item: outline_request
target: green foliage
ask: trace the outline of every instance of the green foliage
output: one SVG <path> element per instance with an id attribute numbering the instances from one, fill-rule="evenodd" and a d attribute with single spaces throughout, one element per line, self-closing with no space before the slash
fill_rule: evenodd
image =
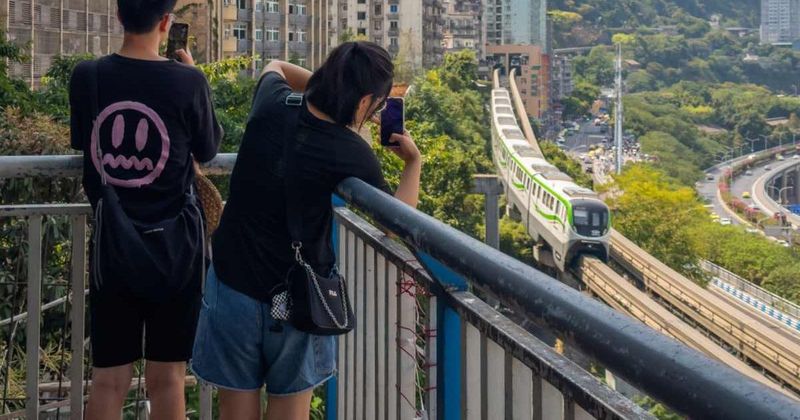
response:
<path id="1" fill-rule="evenodd" d="M 600 90 L 596 85 L 584 80 L 580 80 L 575 85 L 572 94 L 562 101 L 563 109 L 563 119 L 574 119 L 588 114 L 594 102 L 600 95 Z"/>
<path id="2" fill-rule="evenodd" d="M 693 189 L 682 186 L 659 171 L 644 165 L 629 165 L 621 175 L 617 176 L 611 190 L 623 191 L 621 194 L 615 194 L 608 202 L 613 211 L 614 226 L 617 230 L 661 261 L 679 272 L 698 280 L 703 280 L 698 266 L 698 260 L 700 253 L 700 242 L 690 227 L 700 223 L 705 215 L 705 211 L 698 201 Z"/>
<path id="3" fill-rule="evenodd" d="M 522 223 L 510 219 L 505 217 L 500 220 L 499 228 L 500 238 L 500 250 L 505 253 L 519 260 L 527 263 L 533 265 L 535 262 L 533 255 L 533 247 L 535 243 L 527 231 Z"/>
<path id="4" fill-rule="evenodd" d="M 546 160 L 557 167 L 561 171 L 568 175 L 579 185 L 591 189 L 593 188 L 593 182 L 591 177 L 583 171 L 580 163 L 570 157 L 563 151 L 551 142 L 542 141 L 539 145 Z"/>
<path id="5" fill-rule="evenodd" d="M 69 81 L 74 68 L 79 62 L 91 59 L 94 57 L 86 53 L 81 55 L 67 56 L 59 56 L 55 57 L 45 76 L 41 80 L 41 89 L 37 92 L 38 108 L 41 111 L 51 115 L 59 121 L 67 124 L 69 120 Z"/>
<path id="6" fill-rule="evenodd" d="M 208 79 L 213 93 L 212 99 L 218 119 L 225 132 L 220 151 L 225 152 L 235 152 L 238 148 L 245 129 L 247 118 L 250 112 L 252 97 L 257 81 L 243 73 L 251 67 L 254 58 L 241 56 L 230 58 L 216 62 L 198 66 Z"/>

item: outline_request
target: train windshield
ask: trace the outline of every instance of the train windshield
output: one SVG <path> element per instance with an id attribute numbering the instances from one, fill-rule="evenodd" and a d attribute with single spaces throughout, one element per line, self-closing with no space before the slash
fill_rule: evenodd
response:
<path id="1" fill-rule="evenodd" d="M 601 205 L 584 204 L 573 206 L 573 220 L 574 228 L 579 235 L 590 237 L 599 237 L 605 235 L 608 230 L 608 211 L 606 207 Z"/>

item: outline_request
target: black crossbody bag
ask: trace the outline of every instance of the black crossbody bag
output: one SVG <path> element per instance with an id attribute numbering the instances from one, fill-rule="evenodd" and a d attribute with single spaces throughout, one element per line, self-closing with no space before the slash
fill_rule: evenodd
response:
<path id="1" fill-rule="evenodd" d="M 98 291 L 102 289 L 106 279 L 125 286 L 136 296 L 150 302 L 164 302 L 181 292 L 191 281 L 198 269 L 202 279 L 205 254 L 203 217 L 193 187 L 185 194 L 183 209 L 175 216 L 152 223 L 147 223 L 132 219 L 126 214 L 114 187 L 108 184 L 104 168 L 98 131 L 97 149 L 89 152 L 99 154 L 99 172 L 101 179 L 101 196 L 95 208 L 95 225 L 92 237 L 93 247 L 91 268 L 93 287 Z M 90 94 L 92 121 L 98 117 L 97 64 L 95 60 L 90 67 Z M 100 130 L 93 122 L 92 130 Z"/>
<path id="2" fill-rule="evenodd" d="M 286 275 L 284 284 L 288 295 L 281 294 L 273 298 L 273 317 L 280 319 L 287 316 L 292 325 L 297 329 L 314 335 L 340 335 L 351 331 L 355 326 L 355 316 L 347 294 L 347 281 L 339 272 L 338 268 L 335 264 L 327 276 L 319 275 L 303 258 L 301 201 L 298 193 L 300 186 L 295 182 L 296 178 L 293 174 L 293 169 L 297 167 L 294 157 L 297 143 L 299 115 L 303 101 L 303 94 L 291 93 L 286 100 L 289 116 L 285 135 L 283 156 L 287 219 L 287 224 L 294 261 Z M 282 316 L 276 313 L 284 303 L 288 307 Z"/>

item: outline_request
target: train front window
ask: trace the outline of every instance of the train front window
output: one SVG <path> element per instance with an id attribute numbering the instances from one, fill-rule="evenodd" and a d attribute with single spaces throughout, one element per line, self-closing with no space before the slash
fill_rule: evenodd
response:
<path id="1" fill-rule="evenodd" d="M 594 237 L 599 237 L 605 235 L 608 230 L 608 211 L 604 206 L 598 205 L 573 206 L 573 223 L 575 231 L 581 236 Z"/>

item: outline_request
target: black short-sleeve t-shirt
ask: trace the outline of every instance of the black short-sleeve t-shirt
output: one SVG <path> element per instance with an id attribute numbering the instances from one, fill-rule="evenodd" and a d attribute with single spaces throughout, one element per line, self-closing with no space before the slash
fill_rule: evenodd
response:
<path id="1" fill-rule="evenodd" d="M 209 85 L 204 75 L 196 68 L 171 60 L 158 61 L 140 60 L 113 54 L 97 60 L 96 75 L 97 109 L 98 115 L 94 123 L 91 101 L 90 68 L 92 61 L 77 64 L 70 81 L 69 94 L 71 114 L 71 146 L 84 152 L 83 186 L 91 203 L 96 205 L 100 192 L 100 164 L 106 175 L 107 182 L 114 187 L 127 214 L 134 219 L 150 222 L 173 216 L 181 210 L 185 200 L 185 194 L 194 180 L 192 156 L 200 162 L 210 161 L 216 154 L 222 137 L 222 131 L 214 113 Z M 93 138 L 92 125 L 98 123 L 97 138 Z"/>
<path id="2" fill-rule="evenodd" d="M 272 289 L 281 283 L 293 260 L 286 218 L 286 195 L 282 171 L 278 169 L 282 158 L 289 109 L 285 101 L 292 89 L 278 73 L 270 72 L 263 76 L 257 88 L 251 111 L 230 182 L 230 195 L 219 226 L 213 237 L 213 255 L 215 270 L 220 280 L 237 290 L 259 300 L 268 301 Z M 300 186 L 298 195 L 300 203 L 304 257 L 316 270 L 327 272 L 335 261 L 331 240 L 332 194 L 337 184 L 347 177 L 357 177 L 374 186 L 387 192 L 389 188 L 383 177 L 379 163 L 369 144 L 357 134 L 348 128 L 316 118 L 304 104 L 299 111 L 297 143 L 293 160 L 297 165 L 289 172 L 296 178 L 291 184 Z"/>

